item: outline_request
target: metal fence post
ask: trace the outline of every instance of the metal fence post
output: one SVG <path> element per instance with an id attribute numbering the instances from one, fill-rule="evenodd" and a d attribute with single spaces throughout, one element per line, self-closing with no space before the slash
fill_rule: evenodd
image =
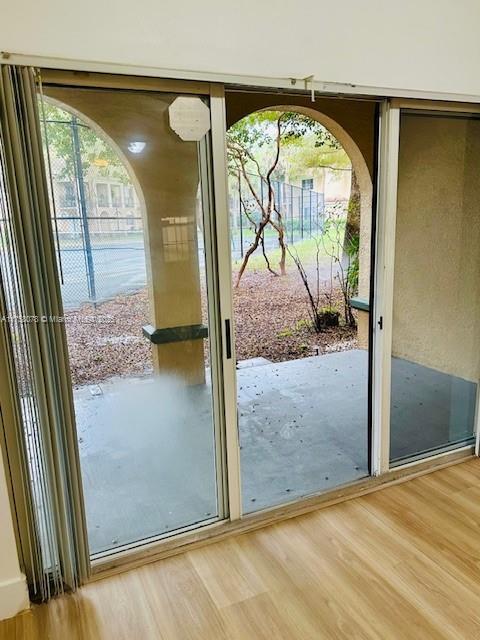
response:
<path id="1" fill-rule="evenodd" d="M 301 221 L 300 219 L 301 225 L 301 237 L 303 240 L 304 234 L 304 209 L 303 204 L 304 206 L 303 188 L 301 188 L 301 198 L 300 207 Z"/>
<path id="2" fill-rule="evenodd" d="M 290 203 L 291 223 L 291 240 L 292 246 L 294 243 L 294 216 L 293 195 L 293 187 L 294 186 L 290 185 Z"/>
<path id="3" fill-rule="evenodd" d="M 83 234 L 87 268 L 87 275 L 89 294 L 89 298 L 95 302 L 96 297 L 95 274 L 90 235 L 87 214 L 87 209 L 83 176 L 83 169 L 81 157 L 81 152 L 78 134 L 78 122 L 76 116 L 72 116 L 71 126 L 72 132 L 74 163 L 77 182 Z"/>
<path id="4" fill-rule="evenodd" d="M 243 235 L 242 212 L 242 204 L 241 181 L 241 175 L 239 172 L 238 176 L 239 180 L 239 218 L 240 240 L 240 248 L 241 258 L 243 258 Z"/>
<path id="5" fill-rule="evenodd" d="M 312 192 L 310 189 L 309 196 L 309 231 L 310 239 L 312 236 Z"/>

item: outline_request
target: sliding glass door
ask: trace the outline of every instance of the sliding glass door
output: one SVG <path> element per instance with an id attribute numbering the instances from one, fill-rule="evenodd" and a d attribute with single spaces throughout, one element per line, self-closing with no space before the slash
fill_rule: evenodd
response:
<path id="1" fill-rule="evenodd" d="M 372 198 L 376 151 L 377 110 L 375 101 L 338 103 L 319 97 L 313 106 L 305 99 L 281 108 L 283 97 L 273 94 L 243 95 L 237 91 L 226 94 L 227 112 L 233 114 L 227 134 L 233 295 L 235 319 L 236 388 L 243 513 L 247 514 L 324 492 L 366 477 L 370 472 L 369 432 L 370 318 L 372 242 Z"/>
<path id="2" fill-rule="evenodd" d="M 16 369 L 18 414 L 37 398 L 49 397 L 36 422 L 60 446 L 48 475 L 52 495 L 73 495 L 59 528 L 65 548 L 55 561 L 60 567 L 67 556 L 83 565 L 68 584 L 84 581 L 88 571 L 84 519 L 91 557 L 101 557 L 228 518 L 233 521 L 251 513 L 301 499 L 387 471 L 389 467 L 473 442 L 479 372 L 480 228 L 476 219 L 480 192 L 480 118 L 454 106 L 447 110 L 413 109 L 383 102 L 380 119 L 377 102 L 318 98 L 313 109 L 306 97 L 279 107 L 279 95 L 232 92 L 225 97 L 222 87 L 185 83 L 133 78 L 46 72 L 37 110 L 29 106 L 37 136 L 39 174 L 27 180 L 32 163 L 28 148 L 6 149 L 23 170 L 27 191 L 16 186 L 17 169 L 4 161 L 2 229 L 1 276 L 11 309 L 38 322 L 38 329 L 27 326 L 37 344 L 31 383 L 14 357 L 28 333 L 23 325 L 11 324 L 9 369 Z M 32 299 L 27 316 L 15 304 L 14 276 Z M 376 228 L 377 128 L 380 132 L 378 229 Z M 41 208 L 33 195 L 17 203 L 12 193 L 43 195 Z M 11 123 L 23 122 L 21 111 L 12 109 Z M 39 152 L 43 143 L 48 193 Z M 34 432 L 24 418 L 24 438 Z M 33 70 L 28 84 L 35 97 Z M 61 477 L 61 492 L 52 485 Z"/>
<path id="3" fill-rule="evenodd" d="M 207 96 L 45 85 L 41 107 L 46 162 L 49 167 L 52 216 L 68 346 L 90 550 L 94 556 L 224 518 L 223 485 L 222 426 L 219 393 L 217 288 L 210 180 L 209 100 Z"/>
<path id="4" fill-rule="evenodd" d="M 480 178 L 480 120 L 478 116 L 458 111 L 405 110 L 400 111 L 397 208 L 396 213 L 391 376 L 390 441 L 390 461 L 395 464 L 473 442 L 479 366 L 480 320 L 480 227 L 479 222 Z"/>

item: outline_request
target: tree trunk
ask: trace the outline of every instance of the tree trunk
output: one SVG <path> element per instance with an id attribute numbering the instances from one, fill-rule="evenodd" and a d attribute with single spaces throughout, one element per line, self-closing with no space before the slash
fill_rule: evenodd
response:
<path id="1" fill-rule="evenodd" d="M 352 166 L 351 177 L 351 189 L 347 212 L 347 219 L 345 231 L 345 236 L 344 247 L 347 247 L 349 240 L 354 237 L 358 237 L 360 233 L 360 203 L 361 195 L 355 171 Z"/>
<path id="2" fill-rule="evenodd" d="M 279 264 L 280 269 L 280 273 L 282 276 L 286 275 L 286 248 L 284 240 L 284 231 L 283 226 L 279 226 L 278 237 L 279 245 L 281 249 L 281 256 Z"/>
<path id="3" fill-rule="evenodd" d="M 238 274 L 236 283 L 235 288 L 239 288 L 240 281 L 247 265 L 250 257 L 255 251 L 258 247 L 262 239 L 262 236 L 264 229 L 268 222 L 268 218 L 262 221 L 256 231 L 256 234 L 253 242 L 248 249 L 245 254 Z M 266 266 L 269 266 L 268 261 Z"/>

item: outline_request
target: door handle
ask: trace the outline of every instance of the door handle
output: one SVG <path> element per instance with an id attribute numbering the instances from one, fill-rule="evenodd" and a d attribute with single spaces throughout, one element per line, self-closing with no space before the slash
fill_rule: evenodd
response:
<path id="1" fill-rule="evenodd" d="M 231 332 L 231 323 L 230 319 L 225 319 L 225 336 L 226 354 L 226 358 L 231 360 L 232 356 Z"/>

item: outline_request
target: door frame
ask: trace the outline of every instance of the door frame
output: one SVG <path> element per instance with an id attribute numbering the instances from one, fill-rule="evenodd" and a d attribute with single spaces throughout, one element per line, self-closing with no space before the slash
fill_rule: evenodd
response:
<path id="1" fill-rule="evenodd" d="M 471 454 L 472 447 L 459 448 L 451 452 L 442 453 L 391 469 L 389 462 L 391 323 L 393 308 L 393 281 L 399 133 L 399 107 L 396 101 L 385 98 L 380 103 L 376 181 L 377 199 L 371 215 L 376 221 L 372 270 L 374 293 L 371 326 L 372 371 L 371 398 L 371 477 L 321 493 L 248 514 L 242 515 L 240 457 L 237 406 L 237 389 L 235 359 L 233 297 L 226 150 L 225 86 L 213 82 L 210 87 L 212 163 L 215 223 L 216 234 L 220 314 L 222 341 L 223 406 L 225 422 L 225 448 L 228 502 L 226 519 L 172 535 L 154 542 L 136 547 L 95 562 L 92 567 L 94 579 L 147 561 L 172 555 L 187 549 L 242 532 L 251 530 L 374 490 L 379 487 L 461 461 Z M 419 101 L 405 100 L 405 105 L 411 106 Z M 378 324 L 381 317 L 383 321 L 383 329 Z"/>
<path id="2" fill-rule="evenodd" d="M 474 449 L 476 456 L 480 451 L 480 380 L 477 386 L 477 399 L 474 423 L 475 448 L 468 444 L 443 450 L 398 464 L 391 465 L 390 460 L 391 363 L 392 353 L 395 243 L 396 239 L 396 222 L 401 110 L 421 110 L 448 113 L 480 114 L 480 105 L 447 101 L 394 98 L 386 101 L 382 110 L 380 152 L 379 195 L 377 245 L 377 255 L 376 274 L 377 283 L 374 322 L 375 357 L 376 363 L 374 370 L 374 410 L 373 475 L 386 474 L 393 470 L 413 468 L 419 464 L 439 460 L 452 454 L 463 452 L 467 454 Z M 380 319 L 383 329 L 379 328 Z"/>
<path id="3" fill-rule="evenodd" d="M 225 91 L 223 86 L 212 84 L 210 88 L 211 104 L 213 185 L 214 191 L 214 206 L 218 255 L 217 259 L 218 273 L 220 313 L 222 340 L 223 395 L 225 418 L 225 445 L 228 505 L 229 520 L 234 521 L 240 519 L 242 514 L 240 463 L 240 452 L 236 395 L 237 383 L 235 349 L 235 321 L 233 309 L 232 270 L 230 235 L 230 219 L 228 193 L 228 178 L 225 136 L 226 130 Z"/>
<path id="4" fill-rule="evenodd" d="M 370 334 L 372 355 L 370 395 L 371 407 L 371 476 L 323 493 L 319 493 L 249 514 L 242 514 L 240 455 L 237 408 L 237 386 L 235 360 L 233 297 L 226 150 L 226 138 L 225 86 L 213 82 L 210 87 L 212 163 L 215 219 L 222 346 L 221 357 L 222 361 L 224 414 L 225 420 L 225 447 L 228 505 L 226 519 L 172 535 L 165 539 L 135 548 L 94 564 L 93 574 L 101 576 L 145 561 L 172 555 L 186 549 L 238 533 L 251 530 L 374 490 L 378 487 L 398 482 L 418 474 L 428 473 L 434 468 L 446 466 L 460 462 L 471 455 L 473 447 L 467 446 L 428 457 L 390 469 L 389 457 L 390 399 L 395 230 L 399 142 L 400 106 L 444 109 L 445 104 L 451 105 L 451 110 L 480 112 L 480 108 L 469 104 L 429 102 L 408 99 L 396 100 L 385 98 L 381 100 L 378 126 L 377 157 L 378 163 L 374 187 L 378 193 L 372 211 L 374 252 L 372 267 L 373 303 Z M 477 444 L 480 438 L 480 414 L 477 403 Z M 378 324 L 382 318 L 382 329 Z"/>
<path id="5" fill-rule="evenodd" d="M 223 87 L 208 83 L 98 74 L 78 75 L 68 71 L 56 70 L 44 70 L 43 74 L 43 87 L 49 86 L 107 91 L 152 92 L 156 94 L 195 95 L 208 97 L 211 122 L 210 132 L 198 145 L 198 165 L 205 224 L 204 231 L 206 274 L 208 296 L 210 355 L 211 359 L 214 445 L 217 492 L 218 515 L 200 522 L 134 542 L 103 552 L 90 555 L 90 565 L 93 567 L 118 555 L 131 552 L 147 546 L 159 544 L 173 537 L 181 536 L 196 530 L 215 526 L 231 518 L 240 517 L 231 507 L 235 505 L 236 487 L 235 457 L 239 447 L 236 441 L 236 410 L 226 398 L 224 378 L 231 385 L 232 374 L 226 352 L 225 318 L 231 317 L 231 302 L 226 285 L 226 249 L 224 227 L 228 225 L 228 201 L 225 196 L 227 192 L 215 175 L 224 172 L 226 181 L 226 158 L 222 154 L 225 126 Z"/>
<path id="6" fill-rule="evenodd" d="M 142 75 L 142 69 L 135 69 L 140 76 L 130 76 L 134 69 L 111 76 L 120 70 L 114 65 L 105 65 L 88 73 L 77 74 L 67 69 L 86 69 L 85 63 L 63 65 L 57 60 L 41 72 L 53 83 L 80 86 L 111 88 L 126 88 L 134 90 L 205 95 L 210 97 L 211 123 L 212 175 L 214 229 L 216 237 L 218 297 L 221 353 L 220 358 L 223 389 L 220 400 L 220 410 L 223 420 L 222 448 L 224 452 L 222 470 L 226 477 L 224 493 L 224 519 L 169 534 L 95 560 L 91 562 L 93 578 L 163 556 L 179 552 L 187 546 L 202 544 L 209 540 L 259 527 L 371 490 L 384 484 L 438 465 L 442 466 L 469 453 L 471 447 L 437 455 L 390 469 L 389 460 L 391 324 L 393 308 L 393 278 L 400 108 L 461 111 L 480 113 L 480 106 L 468 103 L 428 101 L 413 99 L 384 100 L 381 106 L 376 207 L 377 225 L 375 240 L 375 293 L 372 314 L 372 344 L 373 352 L 372 381 L 372 475 L 381 477 L 367 479 L 324 493 L 242 517 L 239 442 L 237 414 L 237 390 L 233 333 L 234 329 L 229 232 L 229 220 L 225 137 L 226 129 L 224 86 L 210 80 L 178 80 L 157 78 L 157 72 Z M 480 413 L 477 401 L 476 429 L 477 453 L 480 445 Z M 335 92 L 347 96 L 356 94 L 350 86 Z M 328 95 L 327 85 L 318 88 Z M 377 323 L 383 318 L 383 330 Z M 38 58 L 34 64 L 43 64 Z M 12 64 L 19 61 L 12 57 Z M 129 86 L 133 79 L 135 86 Z"/>

